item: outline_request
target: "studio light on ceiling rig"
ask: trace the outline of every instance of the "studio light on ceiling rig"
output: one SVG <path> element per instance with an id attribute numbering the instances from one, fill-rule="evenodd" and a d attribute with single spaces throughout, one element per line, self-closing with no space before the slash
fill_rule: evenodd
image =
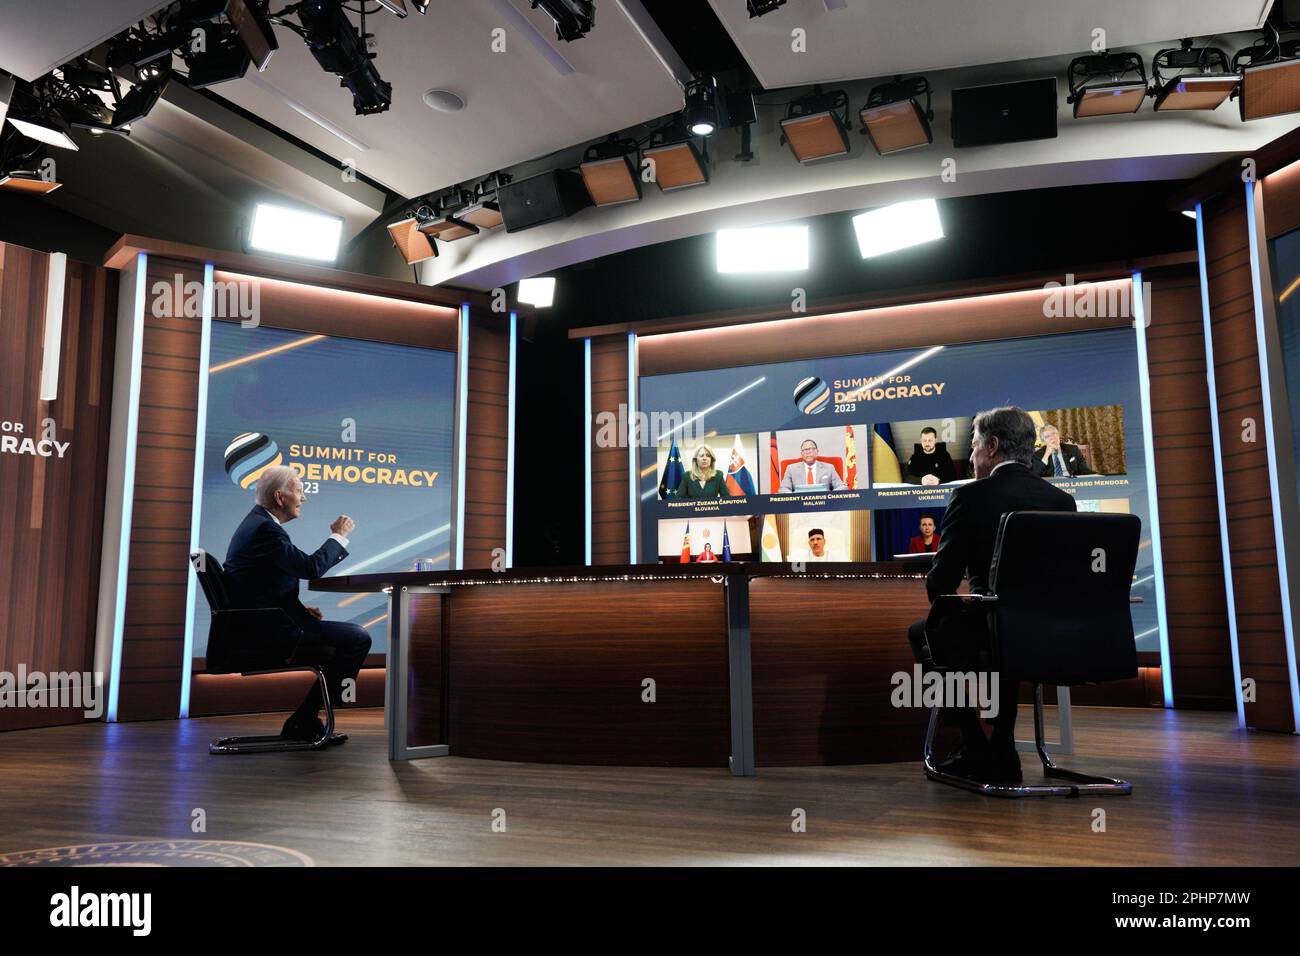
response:
<path id="1" fill-rule="evenodd" d="M 782 131 L 781 142 L 789 145 L 792 152 L 801 164 L 849 154 L 849 142 L 847 133 L 848 119 L 848 96 L 843 90 L 823 91 L 820 86 L 816 86 L 811 94 L 794 101 L 789 105 L 786 116 L 781 122 Z"/>
<path id="2" fill-rule="evenodd" d="M 1137 53 L 1103 53 L 1075 58 L 1069 65 L 1068 76 L 1070 92 L 1066 102 L 1073 104 L 1073 114 L 1075 119 L 1099 116 L 1136 113 L 1149 93 L 1144 63 Z"/>
<path id="3" fill-rule="evenodd" d="M 897 75 L 892 82 L 877 85 L 870 90 L 867 103 L 860 111 L 861 133 L 867 136 L 879 155 L 886 155 L 931 144 L 933 140 L 931 125 L 934 115 L 931 106 L 931 89 L 927 79 L 922 76 L 904 78 Z M 923 96 L 925 106 L 919 103 Z"/>
<path id="4" fill-rule="evenodd" d="M 580 167 L 580 172 L 589 195 L 596 206 L 610 206 L 639 201 L 642 197 L 640 180 L 637 174 L 639 155 L 639 147 L 635 140 L 621 139 L 612 135 L 606 142 L 594 145 L 587 149 Z"/>
<path id="5" fill-rule="evenodd" d="M 644 151 L 643 156 L 652 162 L 655 182 L 663 193 L 708 183 L 708 176 L 703 157 L 679 114 L 662 127 L 652 133 L 648 147 Z"/>
<path id="6" fill-rule="evenodd" d="M 568 42 L 583 38 L 594 29 L 595 3 L 591 0 L 531 0 L 530 5 L 531 9 L 540 9 L 554 22 L 557 39 Z"/>
<path id="7" fill-rule="evenodd" d="M 785 4 L 787 0 L 746 0 L 746 6 L 750 19 L 761 17 L 776 10 Z"/>
<path id="8" fill-rule="evenodd" d="M 1270 21 L 1263 34 L 1253 45 L 1239 49 L 1232 59 L 1232 68 L 1240 73 L 1240 84 L 1238 92 L 1241 120 L 1247 121 L 1300 112 L 1300 39 L 1283 40 L 1277 27 Z"/>
<path id="9" fill-rule="evenodd" d="M 1180 48 L 1161 50 L 1152 58 L 1152 74 L 1154 82 L 1154 111 L 1213 111 L 1237 90 L 1240 79 L 1236 72 L 1231 71 L 1229 60 L 1223 50 L 1213 47 L 1193 47 L 1191 39 L 1183 39 Z"/>

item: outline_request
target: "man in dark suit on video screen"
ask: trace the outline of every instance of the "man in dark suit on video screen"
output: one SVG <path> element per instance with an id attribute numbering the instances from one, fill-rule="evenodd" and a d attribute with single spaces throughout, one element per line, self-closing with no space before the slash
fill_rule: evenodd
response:
<path id="1" fill-rule="evenodd" d="M 938 601 L 939 595 L 954 594 L 966 576 L 972 593 L 987 593 L 990 566 L 1002 514 L 1012 511 L 1076 511 L 1074 497 L 1036 475 L 1033 460 L 1036 432 L 1033 420 L 1019 407 L 1005 407 L 982 412 L 974 417 L 971 461 L 976 480 L 954 491 L 941 525 L 940 544 L 925 583 L 932 607 L 929 619 L 912 624 L 908 637 L 914 648 L 928 640 L 935 662 L 964 671 L 979 671 L 980 654 L 990 643 L 983 609 L 952 600 Z M 945 708 L 945 722 L 961 729 L 962 747 L 942 764 L 946 771 L 986 782 L 1020 782 L 1022 775 L 1013 737 L 1019 697 L 1018 682 L 1000 677 L 998 705 L 991 738 L 986 738 L 974 708 Z"/>

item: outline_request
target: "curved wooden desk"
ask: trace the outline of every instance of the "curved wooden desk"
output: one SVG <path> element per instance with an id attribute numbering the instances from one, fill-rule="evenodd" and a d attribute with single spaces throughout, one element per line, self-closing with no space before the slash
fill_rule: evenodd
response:
<path id="1" fill-rule="evenodd" d="M 913 670 L 905 629 L 929 610 L 921 571 L 900 563 L 810 564 L 798 573 L 788 564 L 720 563 L 452 572 L 412 572 L 333 577 L 311 581 L 312 590 L 340 592 L 389 591 L 390 624 L 387 704 L 391 759 L 446 755 L 521 761 L 618 765 L 729 766 L 737 775 L 751 775 L 756 767 L 882 762 L 917 759 L 925 728 L 926 710 L 891 706 L 892 675 Z"/>

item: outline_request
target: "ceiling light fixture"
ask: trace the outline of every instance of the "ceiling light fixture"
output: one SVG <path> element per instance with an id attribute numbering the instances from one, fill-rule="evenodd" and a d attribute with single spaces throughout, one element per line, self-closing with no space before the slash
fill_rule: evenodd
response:
<path id="1" fill-rule="evenodd" d="M 532 9 L 540 9 L 554 21 L 557 39 L 568 42 L 582 38 L 594 29 L 594 20 L 595 6 L 593 0 L 531 0 L 530 5 Z"/>
<path id="2" fill-rule="evenodd" d="M 523 279 L 519 281 L 516 297 L 518 302 L 540 308 L 552 307 L 556 285 L 556 279 L 552 277 L 535 278 Z"/>
<path id="3" fill-rule="evenodd" d="M 843 90 L 823 92 L 820 86 L 815 86 L 812 93 L 791 103 L 781 124 L 782 130 L 781 143 L 789 145 L 799 163 L 809 163 L 824 159 L 847 155 L 849 151 L 848 127 L 848 96 Z"/>
<path id="4" fill-rule="evenodd" d="M 0 190 L 42 195 L 47 194 L 61 187 L 62 183 L 56 179 L 45 180 L 39 172 L 14 170 L 6 173 L 0 172 Z"/>
<path id="5" fill-rule="evenodd" d="M 707 167 L 701 154 L 696 147 L 680 116 L 652 133 L 649 145 L 643 152 L 643 156 L 651 162 L 651 173 L 653 180 L 664 193 L 708 183 Z"/>
<path id="6" fill-rule="evenodd" d="M 1073 114 L 1076 119 L 1097 116 L 1136 113 L 1149 92 L 1143 59 L 1136 53 L 1100 54 L 1075 58 L 1069 65 L 1068 75 L 1070 92 L 1066 102 L 1074 105 Z"/>
<path id="7" fill-rule="evenodd" d="M 1240 83 L 1237 93 L 1241 119 L 1247 121 L 1300 112 L 1300 53 L 1300 40 L 1282 41 L 1276 27 L 1270 22 L 1271 37 L 1267 32 L 1250 46 L 1237 51 L 1232 60 L 1232 69 L 1240 72 Z"/>
<path id="8" fill-rule="evenodd" d="M 867 136 L 879 155 L 886 155 L 931 144 L 933 140 L 931 124 L 934 115 L 931 106 L 931 89 L 927 79 L 922 76 L 906 78 L 897 75 L 893 81 L 875 86 L 870 92 L 867 103 L 860 111 L 861 133 Z M 924 109 L 917 100 L 924 95 L 925 104 Z"/>
<path id="9" fill-rule="evenodd" d="M 266 203 L 259 203 L 256 207 L 248 240 L 249 249 L 298 258 L 330 262 L 337 259 L 343 224 L 342 218 Z"/>
<path id="10" fill-rule="evenodd" d="M 718 273 L 761 273 L 800 271 L 807 270 L 809 263 L 809 231 L 806 225 L 717 230 L 716 236 L 716 264 Z"/>
<path id="11" fill-rule="evenodd" d="M 69 126 L 53 108 L 40 113 L 21 118 L 10 112 L 7 120 L 26 137 L 51 146 L 77 151 L 80 147 L 71 139 Z"/>
<path id="12" fill-rule="evenodd" d="M 598 206 L 609 206 L 638 201 L 642 198 L 641 185 L 636 171 L 640 164 L 635 160 L 639 153 L 638 144 L 633 140 L 621 140 L 612 135 L 607 142 L 589 147 L 580 166 L 580 170 L 584 183 L 593 202 Z"/>
<path id="13" fill-rule="evenodd" d="M 871 258 L 942 238 L 944 233 L 936 202 L 933 198 L 898 203 L 865 212 L 852 219 L 862 259 Z"/>
<path id="14" fill-rule="evenodd" d="M 431 237 L 421 231 L 419 220 L 414 216 L 389 224 L 387 230 L 394 244 L 409 266 L 431 258 L 436 258 L 438 254 L 436 243 Z"/>
<path id="15" fill-rule="evenodd" d="M 1161 50 L 1152 59 L 1152 72 L 1155 88 L 1153 110 L 1200 111 L 1213 111 L 1234 93 L 1240 81 L 1239 76 L 1231 70 L 1227 55 L 1220 49 L 1212 47 L 1194 48 L 1191 39 L 1183 39 L 1180 48 Z"/>

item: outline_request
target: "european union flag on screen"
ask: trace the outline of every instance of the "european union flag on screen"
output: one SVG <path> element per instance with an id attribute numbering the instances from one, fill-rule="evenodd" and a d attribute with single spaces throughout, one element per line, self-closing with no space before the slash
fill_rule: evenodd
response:
<path id="1" fill-rule="evenodd" d="M 731 552 L 728 533 L 725 521 L 724 522 L 724 531 L 722 555 L 722 560 L 728 562 L 732 560 Z"/>
<path id="2" fill-rule="evenodd" d="M 669 454 L 659 486 L 659 495 L 661 499 L 675 498 L 677 490 L 685 476 L 685 471 L 681 462 L 680 452 L 675 439 L 671 443 Z"/>

